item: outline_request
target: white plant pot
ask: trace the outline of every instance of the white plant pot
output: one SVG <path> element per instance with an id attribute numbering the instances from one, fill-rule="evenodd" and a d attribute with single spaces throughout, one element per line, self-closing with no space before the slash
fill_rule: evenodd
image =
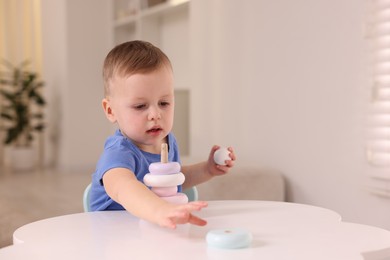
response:
<path id="1" fill-rule="evenodd" d="M 10 168 L 15 171 L 29 171 L 34 170 L 34 169 L 36 165 L 36 158 L 35 149 L 32 147 L 10 147 L 8 151 L 9 151 L 9 157 L 8 155 L 9 160 Z"/>

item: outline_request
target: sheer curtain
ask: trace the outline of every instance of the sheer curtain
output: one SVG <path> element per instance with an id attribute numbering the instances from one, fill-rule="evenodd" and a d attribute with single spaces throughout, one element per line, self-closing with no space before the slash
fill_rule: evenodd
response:
<path id="1" fill-rule="evenodd" d="M 33 70 L 41 74 L 42 62 L 41 26 L 40 4 L 40 0 L 0 0 L 0 58 L 5 59 L 15 64 L 17 64 L 27 59 L 31 61 L 31 65 Z"/>
<path id="2" fill-rule="evenodd" d="M 42 63 L 41 16 L 41 0 L 0 0 L 0 62 L 6 60 L 15 65 L 17 65 L 26 60 L 30 61 L 30 69 L 42 75 Z M 2 142 L 3 138 L 3 132 L 0 132 L 0 164 L 4 164 L 4 147 Z M 4 67 L 0 65 L 0 72 L 3 71 Z M 41 158 L 42 149 L 40 149 L 40 156 Z M 0 121 L 0 128 L 1 126 L 1 119 Z"/>

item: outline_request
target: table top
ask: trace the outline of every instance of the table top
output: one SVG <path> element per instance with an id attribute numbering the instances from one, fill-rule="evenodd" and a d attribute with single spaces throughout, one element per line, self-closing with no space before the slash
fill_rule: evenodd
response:
<path id="1" fill-rule="evenodd" d="M 138 219 L 125 211 L 111 211 L 82 213 L 62 216 L 34 222 L 17 229 L 14 234 L 14 245 L 0 250 L 0 259 L 142 259 L 181 259 L 288 259 L 345 260 L 354 259 L 379 260 L 390 256 L 390 232 L 379 228 L 364 225 L 342 222 L 339 214 L 327 209 L 295 203 L 260 201 L 210 201 L 208 207 L 197 213 L 208 221 L 207 226 L 203 227 L 188 225 L 181 225 L 175 230 L 168 230 Z M 219 249 L 208 246 L 205 239 L 207 232 L 216 229 L 232 229 L 234 228 L 244 228 L 253 234 L 253 242 L 249 248 L 237 249 Z"/>

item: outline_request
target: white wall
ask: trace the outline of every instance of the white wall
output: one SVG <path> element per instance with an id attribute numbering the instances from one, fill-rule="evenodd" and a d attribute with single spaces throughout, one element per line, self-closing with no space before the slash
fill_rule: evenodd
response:
<path id="1" fill-rule="evenodd" d="M 51 120 L 46 151 L 47 160 L 51 162 L 58 158 L 58 167 L 76 168 L 94 166 L 101 152 L 105 139 L 111 128 L 103 113 L 101 106 L 101 100 L 103 96 L 103 87 L 101 77 L 101 69 L 104 57 L 111 48 L 110 7 L 109 1 L 97 1 L 91 0 L 75 1 L 57 0 L 59 1 L 42 0 L 42 11 L 44 62 L 44 76 L 48 86 L 49 104 L 49 116 Z"/>
<path id="2" fill-rule="evenodd" d="M 221 1 L 196 0 L 192 2 L 192 23 L 191 34 L 194 90 L 192 112 L 192 153 L 196 158 L 204 155 L 213 143 L 234 146 L 238 157 L 237 164 L 266 165 L 280 169 L 285 175 L 288 182 L 288 200 L 326 207 L 339 212 L 345 220 L 390 228 L 390 200 L 371 195 L 364 189 L 369 182 L 367 176 L 371 171 L 364 158 L 364 136 L 369 83 L 367 43 L 363 33 L 366 10 L 366 1 L 347 0 L 283 1 L 248 0 L 244 1 L 229 0 Z"/>

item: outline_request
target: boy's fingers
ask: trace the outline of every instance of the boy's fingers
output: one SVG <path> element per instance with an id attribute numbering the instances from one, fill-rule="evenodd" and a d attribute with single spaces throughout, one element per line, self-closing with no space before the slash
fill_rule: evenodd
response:
<path id="1" fill-rule="evenodd" d="M 227 160 L 226 163 L 227 161 L 226 166 L 229 168 L 234 166 L 234 161 L 232 160 Z"/>
<path id="2" fill-rule="evenodd" d="M 164 226 L 170 229 L 175 229 L 176 228 L 176 224 L 172 221 L 170 219 L 169 223 L 168 223 Z"/>
<path id="3" fill-rule="evenodd" d="M 207 206 L 208 204 L 207 202 L 203 201 L 195 201 L 184 205 L 180 205 L 177 209 L 178 210 L 173 211 L 170 217 L 169 216 L 170 222 L 166 226 L 170 228 L 175 228 L 175 224 L 183 224 L 188 223 L 200 226 L 204 226 L 208 223 L 204 220 L 198 217 L 191 214 L 192 211 L 198 211 Z"/>
<path id="4" fill-rule="evenodd" d="M 183 205 L 185 209 L 185 210 L 192 211 L 196 210 L 197 211 L 201 210 L 203 208 L 208 206 L 208 203 L 204 201 L 192 201 L 194 202 L 190 202 L 187 204 Z"/>
<path id="5" fill-rule="evenodd" d="M 205 226 L 207 223 L 207 221 L 191 214 L 190 219 L 189 218 L 188 222 L 194 225 L 201 226 Z"/>
<path id="6" fill-rule="evenodd" d="M 191 214 L 188 221 L 191 224 L 201 226 L 205 226 L 207 224 L 207 220 L 206 222 L 205 220 Z"/>

